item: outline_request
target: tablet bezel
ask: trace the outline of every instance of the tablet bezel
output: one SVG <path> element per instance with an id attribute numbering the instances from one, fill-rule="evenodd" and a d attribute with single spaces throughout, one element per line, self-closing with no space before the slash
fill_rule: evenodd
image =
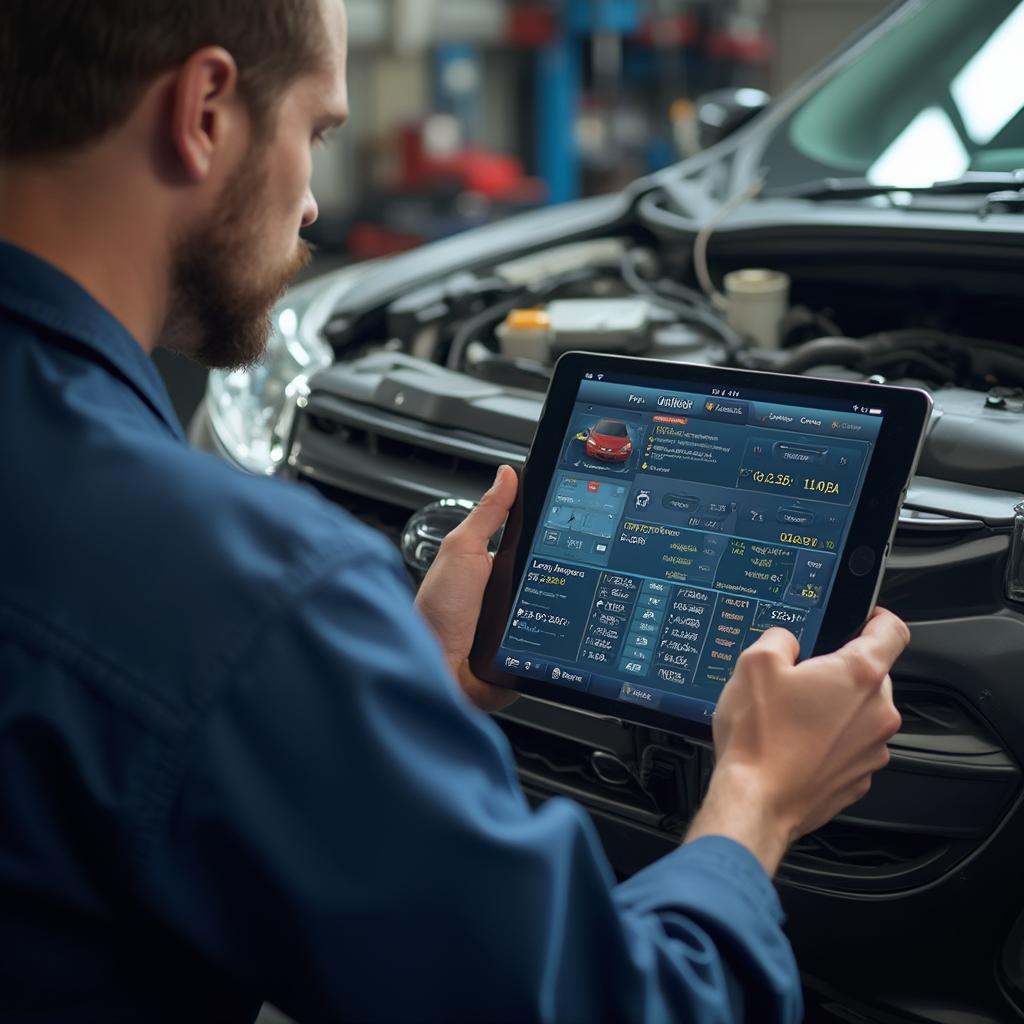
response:
<path id="1" fill-rule="evenodd" d="M 816 400 L 845 402 L 885 411 L 813 654 L 835 651 L 859 632 L 875 605 L 901 504 L 921 451 L 932 404 L 931 397 L 923 390 L 590 353 L 570 352 L 557 362 L 529 456 L 521 475 L 519 493 L 508 520 L 486 592 L 470 661 L 471 668 L 480 679 L 564 706 L 704 739 L 710 734 L 710 719 L 704 722 L 566 688 L 555 683 L 498 671 L 495 661 L 558 461 L 582 380 L 586 374 L 644 378 L 689 391 L 706 387 L 791 396 L 800 404 L 814 408 Z M 850 554 L 865 546 L 875 554 L 875 567 L 862 576 L 850 569 Z"/>

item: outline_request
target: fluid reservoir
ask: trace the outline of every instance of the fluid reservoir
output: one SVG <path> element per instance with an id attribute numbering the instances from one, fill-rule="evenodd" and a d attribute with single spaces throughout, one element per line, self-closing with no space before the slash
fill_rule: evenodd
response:
<path id="1" fill-rule="evenodd" d="M 552 336 L 551 316 L 545 309 L 515 309 L 510 312 L 503 324 L 499 325 L 496 332 L 503 354 L 511 358 L 525 358 L 544 363 L 549 362 Z"/>
<path id="2" fill-rule="evenodd" d="M 643 353 L 650 348 L 653 320 L 652 305 L 643 297 L 598 299 L 566 299 L 553 301 L 542 309 L 519 309 L 511 311 L 496 331 L 505 356 L 528 358 L 550 363 L 565 352 L 573 350 L 621 353 Z"/>
<path id="3" fill-rule="evenodd" d="M 766 348 L 778 348 L 780 343 L 780 327 L 789 307 L 790 279 L 787 274 L 769 269 L 744 269 L 727 274 L 724 281 L 728 303 L 727 320 L 734 330 L 750 338 L 758 346 Z"/>

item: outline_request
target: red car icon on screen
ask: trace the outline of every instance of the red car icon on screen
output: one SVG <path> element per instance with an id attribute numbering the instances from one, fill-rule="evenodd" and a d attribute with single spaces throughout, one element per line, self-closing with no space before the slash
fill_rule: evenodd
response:
<path id="1" fill-rule="evenodd" d="M 588 457 L 608 462 L 623 462 L 629 458 L 633 450 L 626 424 L 622 421 L 604 418 L 600 420 L 587 432 L 585 448 Z"/>

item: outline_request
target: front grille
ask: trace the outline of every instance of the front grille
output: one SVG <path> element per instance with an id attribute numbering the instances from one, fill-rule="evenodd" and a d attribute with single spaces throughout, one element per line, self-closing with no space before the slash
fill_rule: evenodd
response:
<path id="1" fill-rule="evenodd" d="M 523 465 L 528 449 L 465 431 L 439 427 L 327 395 L 314 395 L 297 416 L 289 457 L 289 474 L 312 481 L 327 492 L 346 497 L 355 495 L 404 512 L 405 518 L 426 504 L 449 496 L 476 501 L 492 482 L 499 464 Z"/>
<path id="2" fill-rule="evenodd" d="M 583 739 L 538 729 L 505 717 L 498 721 L 511 744 L 524 788 L 543 798 L 554 795 L 571 796 L 587 807 L 672 834 L 681 833 L 689 810 L 699 804 L 703 755 L 698 749 L 681 744 L 675 748 L 654 743 L 643 745 L 636 756 L 617 754 Z"/>

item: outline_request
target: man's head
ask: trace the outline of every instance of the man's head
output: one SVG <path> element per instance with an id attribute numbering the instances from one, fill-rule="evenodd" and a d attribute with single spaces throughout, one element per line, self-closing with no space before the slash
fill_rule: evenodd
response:
<path id="1" fill-rule="evenodd" d="M 149 210 L 159 211 L 168 287 L 167 321 L 158 341 L 217 366 L 239 365 L 257 358 L 264 348 L 270 307 L 309 255 L 297 232 L 318 214 L 309 189 L 312 145 L 346 116 L 344 11 L 340 0 L 54 0 L 4 0 L 0 24 L 0 163 L 9 167 L 80 167 L 106 160 L 114 173 L 125 175 L 125 189 Z"/>

